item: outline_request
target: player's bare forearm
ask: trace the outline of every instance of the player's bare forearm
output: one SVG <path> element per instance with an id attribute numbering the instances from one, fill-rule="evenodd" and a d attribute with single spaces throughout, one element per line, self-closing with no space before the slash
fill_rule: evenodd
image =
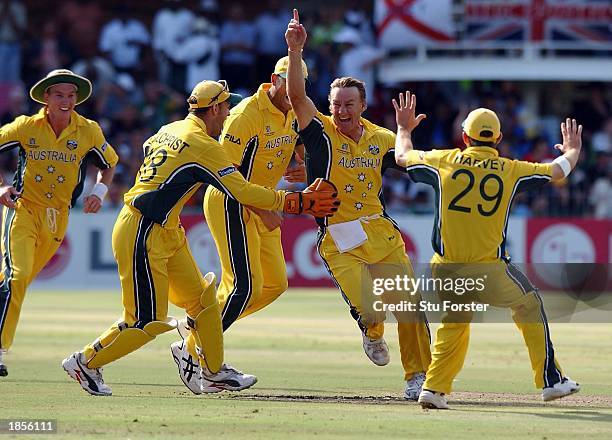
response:
<path id="1" fill-rule="evenodd" d="M 299 13 L 294 8 L 294 17 L 288 25 L 285 37 L 288 47 L 287 93 L 298 122 L 299 128 L 303 129 L 307 127 L 315 116 L 317 112 L 315 105 L 307 96 L 305 90 L 305 79 L 302 70 L 302 50 L 307 38 L 307 34 L 303 25 L 299 23 Z"/>
<path id="2" fill-rule="evenodd" d="M 114 175 L 116 167 L 112 167 L 107 169 L 101 170 L 98 173 L 97 179 L 97 183 L 102 183 L 106 185 L 107 187 L 111 185 Z"/>
<path id="3" fill-rule="evenodd" d="M 96 213 L 100 211 L 109 186 L 111 185 L 115 170 L 114 165 L 113 167 L 98 171 L 97 180 L 96 184 L 89 195 L 84 198 L 83 203 L 83 213 Z"/>
<path id="4" fill-rule="evenodd" d="M 398 126 L 396 137 L 395 148 L 395 160 L 398 165 L 402 167 L 407 167 L 407 157 L 409 152 L 413 150 L 413 145 L 411 135 L 412 131 Z"/>
<path id="5" fill-rule="evenodd" d="M 567 118 L 564 122 L 561 123 L 561 130 L 563 142 L 564 143 L 555 145 L 555 148 L 562 152 L 561 160 L 565 159 L 569 164 L 571 171 L 575 168 L 578 162 L 580 155 L 582 143 L 581 137 L 583 127 L 574 119 Z M 565 178 L 568 174 L 563 168 L 562 163 L 557 158 L 553 163 L 552 175 L 551 176 L 552 180 L 559 180 Z"/>

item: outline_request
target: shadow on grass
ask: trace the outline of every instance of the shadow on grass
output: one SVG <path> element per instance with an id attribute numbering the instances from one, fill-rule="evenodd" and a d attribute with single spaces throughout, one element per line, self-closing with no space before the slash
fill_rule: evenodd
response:
<path id="1" fill-rule="evenodd" d="M 544 405 L 528 404 L 518 405 L 502 405 L 498 402 L 479 402 L 478 404 L 470 403 L 449 402 L 451 409 L 460 412 L 472 412 L 466 409 L 457 409 L 455 405 L 487 406 L 496 407 L 501 407 L 553 409 L 558 411 L 551 413 L 534 412 L 530 413 L 521 413 L 499 410 L 478 408 L 478 412 L 501 414 L 522 415 L 529 415 L 549 419 L 554 419 L 566 421 L 571 420 L 585 422 L 595 422 L 612 423 L 612 412 L 606 412 L 592 411 L 598 407 L 551 407 Z M 611 409 L 607 407 L 601 407 L 598 409 Z M 570 411 L 565 410 L 570 408 Z"/>

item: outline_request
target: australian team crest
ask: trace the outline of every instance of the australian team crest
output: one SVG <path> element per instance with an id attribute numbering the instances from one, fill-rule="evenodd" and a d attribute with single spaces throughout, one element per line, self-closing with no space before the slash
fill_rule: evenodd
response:
<path id="1" fill-rule="evenodd" d="M 265 128 L 265 134 L 268 135 L 269 135 L 273 134 L 271 127 L 268 125 L 266 125 Z"/>
<path id="2" fill-rule="evenodd" d="M 375 145 L 369 145 L 369 152 L 374 155 L 377 155 L 379 152 L 380 151 L 379 146 Z"/>
<path id="3" fill-rule="evenodd" d="M 73 140 L 68 140 L 66 145 L 69 150 L 73 150 L 77 148 L 78 146 L 78 145 L 77 141 Z"/>

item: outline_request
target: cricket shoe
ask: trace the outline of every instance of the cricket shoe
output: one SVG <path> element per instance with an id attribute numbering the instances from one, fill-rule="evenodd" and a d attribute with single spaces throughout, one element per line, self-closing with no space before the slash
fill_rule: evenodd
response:
<path id="1" fill-rule="evenodd" d="M 420 372 L 414 374 L 412 378 L 406 382 L 406 386 L 404 396 L 405 400 L 417 401 L 422 390 L 426 377 L 425 372 Z"/>
<path id="2" fill-rule="evenodd" d="M 112 393 L 111 388 L 104 383 L 102 375 L 102 368 L 92 369 L 87 367 L 84 359 L 82 353 L 76 352 L 62 361 L 62 366 L 69 376 L 78 382 L 84 390 L 93 395 L 102 396 L 110 396 Z"/>
<path id="3" fill-rule="evenodd" d="M 362 332 L 363 344 L 364 352 L 372 362 L 376 365 L 380 366 L 384 366 L 388 364 L 390 360 L 389 350 L 384 338 L 376 339 L 371 339 Z"/>
<path id="4" fill-rule="evenodd" d="M 423 409 L 449 409 L 444 393 L 439 393 L 428 390 L 422 390 L 418 398 L 418 403 L 420 403 Z"/>
<path id="5" fill-rule="evenodd" d="M 206 368 L 202 369 L 203 380 L 202 393 L 216 393 L 224 390 L 233 391 L 240 391 L 249 388 L 257 382 L 257 376 L 246 374 L 238 370 L 227 364 L 223 364 L 218 373 L 212 373 Z"/>
<path id="6" fill-rule="evenodd" d="M 193 358 L 187 349 L 184 340 L 183 340 L 172 343 L 170 347 L 173 359 L 177 365 L 180 378 L 188 389 L 195 394 L 202 394 L 202 370 L 198 362 L 198 360 Z"/>
<path id="7" fill-rule="evenodd" d="M 543 388 L 542 395 L 542 400 L 546 402 L 554 400 L 576 393 L 580 390 L 580 385 L 568 377 L 564 377 L 561 381 L 555 384 L 551 387 Z"/>

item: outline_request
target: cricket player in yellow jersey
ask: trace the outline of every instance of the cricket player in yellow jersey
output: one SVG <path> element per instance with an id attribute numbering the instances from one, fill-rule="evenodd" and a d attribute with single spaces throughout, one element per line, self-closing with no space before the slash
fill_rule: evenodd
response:
<path id="1" fill-rule="evenodd" d="M 550 163 L 533 163 L 500 157 L 496 148 L 503 137 L 498 116 L 491 110 L 480 108 L 469 113 L 463 125 L 463 139 L 466 150 L 456 149 L 426 151 L 413 150 L 411 132 L 425 116 L 415 116 L 416 98 L 408 92 L 399 97 L 399 103 L 393 99 L 398 127 L 395 155 L 398 165 L 405 167 L 413 180 L 431 185 L 436 193 L 434 230 L 431 240 L 435 253 L 431 261 L 433 275 L 441 278 L 452 273 L 485 278 L 485 289 L 475 295 L 479 302 L 511 309 L 513 318 L 523 337 L 528 349 L 536 386 L 542 389 L 543 401 L 553 400 L 579 391 L 580 386 L 564 375 L 556 359 L 543 305 L 537 290 L 511 261 L 505 250 L 507 222 L 512 201 L 517 193 L 538 187 L 548 182 L 565 178 L 576 165 L 580 154 L 582 126 L 569 119 L 561 124 L 563 143 L 554 146 L 564 154 Z M 444 409 L 448 408 L 445 395 L 451 392 L 453 380 L 462 368 L 468 347 L 471 313 L 448 313 L 438 328 L 431 362 L 419 401 L 424 407 Z M 450 269 L 452 263 L 461 263 L 461 269 Z"/>
<path id="2" fill-rule="evenodd" d="M 280 226 L 282 218 L 277 212 L 261 210 L 251 207 L 245 208 L 214 187 L 209 185 L 205 194 L 204 209 L 208 225 L 215 240 L 222 264 L 222 277 L 217 293 L 222 308 L 223 327 L 226 331 L 235 320 L 250 314 L 268 305 L 287 289 L 287 275 L 282 247 Z M 248 181 L 274 190 L 285 172 L 289 171 L 293 179 L 301 168 L 301 180 L 305 181 L 304 165 L 288 169 L 298 137 L 292 127 L 295 118 L 286 93 L 285 81 L 288 61 L 286 56 L 279 60 L 271 76 L 271 83 L 261 84 L 257 92 L 232 109 L 223 129 L 220 141 L 230 160 Z M 301 66 L 305 76 L 307 72 L 305 63 Z M 296 159 L 301 162 L 299 154 Z"/>
<path id="3" fill-rule="evenodd" d="M 204 209 L 207 222 L 216 244 L 222 267 L 222 273 L 217 295 L 222 311 L 223 331 L 227 330 L 236 320 L 259 310 L 271 303 L 287 289 L 288 283 L 281 239 L 282 216 L 278 212 L 243 206 L 213 186 L 209 186 L 205 194 Z M 261 84 L 257 93 L 245 99 L 237 106 L 232 109 L 223 129 L 220 142 L 229 158 L 246 180 L 274 190 L 283 175 L 291 182 L 306 180 L 303 162 L 303 150 L 296 156 L 297 166 L 288 169 L 298 138 L 292 126 L 295 119 L 286 92 L 286 76 L 288 60 L 286 56 L 277 61 L 270 83 Z M 303 72 L 307 77 L 307 68 L 303 62 Z"/>
<path id="4" fill-rule="evenodd" d="M 366 316 L 362 303 L 362 280 L 375 277 L 371 270 L 372 265 L 396 265 L 403 274 L 412 275 L 412 269 L 399 228 L 385 212 L 381 198 L 382 176 L 386 168 L 395 166 L 394 153 L 395 135 L 390 131 L 371 123 L 361 116 L 366 107 L 365 88 L 363 82 L 352 78 L 340 78 L 332 82 L 330 92 L 330 117 L 320 113 L 305 93 L 303 76 L 300 68 L 301 52 L 307 37 L 305 27 L 299 23 L 299 17 L 296 10 L 285 34 L 289 52 L 288 89 L 289 97 L 298 121 L 300 138 L 304 142 L 308 180 L 321 176 L 333 182 L 338 189 L 341 206 L 333 218 L 319 220 L 318 251 L 335 283 L 339 289 L 362 333 L 364 351 L 373 363 L 383 366 L 389 362 L 388 347 L 384 339 L 384 317 Z M 430 360 L 430 339 L 428 326 L 423 316 L 411 322 L 398 322 L 398 328 L 401 356 L 406 381 L 405 398 L 411 400 L 417 400 Z"/>
<path id="5" fill-rule="evenodd" d="M 106 141 L 98 124 L 78 114 L 75 110 L 76 106 L 89 98 L 92 88 L 90 81 L 67 70 L 54 70 L 34 85 L 30 92 L 32 99 L 44 105 L 38 113 L 32 116 L 20 116 L 10 123 L 0 128 L 0 153 L 15 148 L 19 148 L 18 165 L 12 185 L 3 183 L 0 177 L 0 204 L 4 205 L 2 236 L 2 271 L 0 287 L 0 376 L 6 376 L 8 372 L 1 355 L 11 347 L 15 333 L 26 289 L 54 254 L 63 240 L 67 227 L 69 210 L 82 192 L 87 164 L 92 163 L 101 170 L 92 191 L 84 200 L 84 213 L 98 213 L 111 181 L 118 158 L 113 149 Z"/>
<path id="6" fill-rule="evenodd" d="M 185 203 L 202 184 L 213 185 L 235 200 L 264 209 L 324 216 L 334 212 L 339 202 L 331 189 L 317 190 L 315 186 L 324 186 L 322 181 L 301 193 L 276 191 L 247 182 L 233 165 L 216 139 L 220 134 L 231 104 L 240 100 L 239 95 L 231 94 L 225 82 L 204 81 L 197 84 L 188 100 L 189 114 L 185 119 L 164 126 L 143 145 L 145 160 L 136 177 L 136 182 L 124 197 L 125 204 L 114 227 L 112 242 L 114 255 L 117 261 L 122 289 L 123 316 L 98 338 L 63 361 L 63 369 L 89 393 L 95 395 L 111 395 L 111 389 L 104 383 L 100 367 L 124 356 L 153 340 L 158 335 L 175 328 L 178 322 L 167 315 L 169 301 L 186 311 L 190 333 L 186 340 L 172 344 L 171 350 L 184 383 L 195 394 L 202 394 L 202 375 L 220 391 L 224 389 L 239 390 L 250 386 L 256 382 L 255 376 L 246 375 L 223 363 L 223 339 L 220 313 L 216 297 L 215 281 L 212 273 L 202 276 L 188 246 L 184 230 L 180 224 L 179 215 Z"/>

